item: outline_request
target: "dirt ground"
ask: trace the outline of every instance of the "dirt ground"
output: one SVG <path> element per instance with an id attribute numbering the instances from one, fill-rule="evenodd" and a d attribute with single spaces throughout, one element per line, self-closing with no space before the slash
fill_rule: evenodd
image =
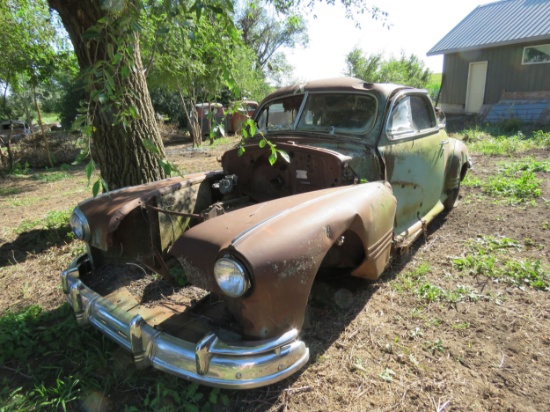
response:
<path id="1" fill-rule="evenodd" d="M 430 225 L 425 237 L 417 241 L 409 254 L 395 260 L 379 281 L 373 282 L 325 274 L 316 285 L 309 310 L 309 325 L 302 336 L 312 352 L 310 362 L 299 373 L 284 381 L 266 388 L 239 392 L 227 391 L 231 401 L 231 410 L 258 411 L 411 411 L 415 410 L 452 411 L 550 411 L 550 304 L 548 292 L 460 270 L 453 262 L 453 258 L 472 255 L 472 245 L 487 240 L 489 236 L 499 239 L 508 238 L 517 241 L 517 246 L 496 253 L 497 259 L 513 258 L 519 261 L 538 258 L 547 269 L 550 264 L 550 184 L 547 173 L 537 172 L 536 176 L 542 180 L 542 195 L 534 205 L 512 206 L 485 195 L 479 187 L 463 186 L 461 204 L 447 215 L 439 217 Z M 59 273 L 78 252 L 76 247 L 55 239 L 36 250 L 36 236 L 41 236 L 40 229 L 20 230 L 21 223 L 43 218 L 50 210 L 67 210 L 91 194 L 82 168 L 73 167 L 65 171 L 71 177 L 49 183 L 29 177 L 6 177 L 0 180 L 0 313 L 36 303 L 48 311 L 59 307 L 64 301 L 59 285 Z M 175 142 L 166 147 L 169 158 L 190 172 L 218 168 L 216 160 L 225 148 L 191 150 L 187 142 Z M 518 159 L 474 155 L 475 168 L 471 173 L 480 179 L 498 175 L 500 163 Z M 449 290 L 460 289 L 469 291 L 456 301 L 442 300 L 430 301 L 417 292 L 424 286 Z M 546 150 L 521 155 L 547 161 L 549 154 Z"/>

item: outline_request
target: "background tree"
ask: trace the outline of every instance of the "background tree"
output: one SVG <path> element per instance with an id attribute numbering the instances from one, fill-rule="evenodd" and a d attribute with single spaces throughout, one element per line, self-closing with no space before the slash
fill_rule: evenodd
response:
<path id="1" fill-rule="evenodd" d="M 11 102 L 24 103 L 20 110 L 26 114 L 28 124 L 32 122 L 29 99 L 36 110 L 50 164 L 52 166 L 52 161 L 49 155 L 49 148 L 41 121 L 40 102 L 38 96 L 37 88 L 51 80 L 57 66 L 64 63 L 66 55 L 63 45 L 56 41 L 57 33 L 54 26 L 51 22 L 49 10 L 44 0 L 7 0 L 0 5 L 0 48 L 3 54 L 0 64 L 0 82 L 3 86 L 3 99 L 2 103 L 3 111 L 10 120 L 15 112 L 13 107 L 8 106 L 8 89 L 12 95 Z M 13 166 L 9 138 L 7 142 L 9 156 L 10 170 Z"/>
<path id="2" fill-rule="evenodd" d="M 255 52 L 257 68 L 262 69 L 265 74 L 277 73 L 280 67 L 288 70 L 289 66 L 281 49 L 286 48 L 294 48 L 298 46 L 306 47 L 309 40 L 307 32 L 307 26 L 305 20 L 299 15 L 297 10 L 293 10 L 284 15 L 278 16 L 272 6 L 264 1 L 258 2 L 248 0 L 236 16 L 237 25 L 241 30 L 244 43 Z"/>
<path id="3" fill-rule="evenodd" d="M 241 45 L 239 34 L 235 30 L 232 25 L 219 19 L 217 11 L 209 8 L 192 17 L 182 15 L 183 19 L 178 17 L 171 19 L 172 27 L 165 27 L 163 31 L 162 40 L 156 48 L 156 56 L 150 67 L 149 82 L 178 93 L 186 115 L 194 146 L 199 146 L 202 142 L 202 130 L 196 110 L 196 104 L 200 102 L 212 102 L 218 100 L 219 95 L 224 86 L 235 89 L 235 82 L 231 72 Z"/>
<path id="4" fill-rule="evenodd" d="M 163 166 L 164 149 L 160 137 L 147 87 L 144 72 L 149 66 L 142 63 L 139 39 L 144 17 L 163 14 L 169 19 L 159 24 L 159 36 L 172 20 L 180 22 L 179 30 L 186 30 L 186 20 L 191 20 L 194 14 L 198 19 L 206 10 L 210 11 L 219 24 L 227 26 L 230 33 L 234 34 L 233 21 L 233 4 L 231 0 L 131 0 L 47 0 L 50 6 L 58 12 L 71 40 L 86 86 L 89 103 L 85 110 L 92 120 L 83 129 L 87 134 L 92 134 L 103 181 L 111 188 L 137 184 L 162 178 L 166 175 Z M 377 8 L 367 7 L 362 0 L 341 0 L 351 18 L 355 14 L 370 13 L 376 18 L 382 15 Z M 300 1 L 273 0 L 276 11 L 289 15 L 295 14 L 295 7 L 303 7 Z M 231 90 L 233 84 L 226 75 L 227 85 Z M 311 1 L 305 6 L 311 8 L 315 2 Z M 330 4 L 334 4 L 335 0 L 326 0 Z"/>
<path id="5" fill-rule="evenodd" d="M 371 82 L 393 83 L 406 85 L 419 88 L 425 88 L 429 84 L 431 72 L 419 58 L 412 54 L 408 57 L 403 54 L 398 58 L 392 57 L 388 60 L 384 60 L 382 54 L 377 54 L 365 55 L 360 49 L 356 48 L 346 56 L 346 61 L 347 69 L 345 75 L 355 77 Z"/>

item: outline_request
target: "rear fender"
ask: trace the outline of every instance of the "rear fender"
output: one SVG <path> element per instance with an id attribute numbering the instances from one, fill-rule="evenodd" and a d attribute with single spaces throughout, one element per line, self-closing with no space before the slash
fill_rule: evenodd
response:
<path id="1" fill-rule="evenodd" d="M 450 139 L 453 145 L 453 149 L 450 155 L 448 162 L 449 165 L 447 170 L 444 189 L 444 193 L 448 195 L 453 190 L 459 187 L 461 181 L 464 179 L 467 169 L 471 168 L 471 161 L 468 154 L 468 149 L 464 143 L 455 139 Z"/>

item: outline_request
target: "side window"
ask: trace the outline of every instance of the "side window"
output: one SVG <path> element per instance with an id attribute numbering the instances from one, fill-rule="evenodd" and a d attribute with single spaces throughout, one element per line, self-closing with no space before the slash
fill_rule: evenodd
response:
<path id="1" fill-rule="evenodd" d="M 436 120 L 433 111 L 432 106 L 428 99 L 422 96 L 410 96 L 411 102 L 412 116 L 415 130 L 419 132 L 428 129 L 433 128 L 437 126 Z"/>
<path id="2" fill-rule="evenodd" d="M 402 96 L 393 109 L 387 125 L 387 132 L 393 139 L 404 138 L 437 127 L 437 124 L 432 106 L 427 97 L 418 95 Z"/>
<path id="3" fill-rule="evenodd" d="M 397 104 L 394 107 L 390 116 L 387 127 L 387 132 L 396 138 L 404 136 L 414 132 L 411 107 L 411 96 L 405 96 L 399 100 Z"/>

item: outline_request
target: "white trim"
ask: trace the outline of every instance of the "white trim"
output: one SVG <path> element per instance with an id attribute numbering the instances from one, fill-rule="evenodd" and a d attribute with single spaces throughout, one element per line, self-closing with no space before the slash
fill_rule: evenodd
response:
<path id="1" fill-rule="evenodd" d="M 527 48 L 534 48 L 544 46 L 548 47 L 549 54 L 550 52 L 550 43 L 546 44 L 543 44 L 526 46 L 523 48 L 522 55 L 522 65 L 529 65 L 546 64 L 550 64 L 550 56 L 547 61 L 535 62 L 525 62 L 525 52 Z"/>

